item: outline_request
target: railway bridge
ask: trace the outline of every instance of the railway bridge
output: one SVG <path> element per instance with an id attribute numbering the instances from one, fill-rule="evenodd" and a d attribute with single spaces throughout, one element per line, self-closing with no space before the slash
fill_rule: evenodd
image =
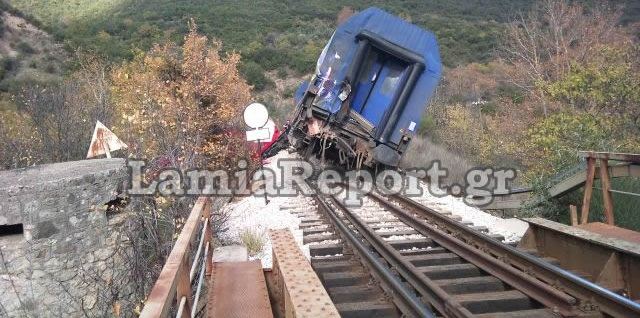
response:
<path id="1" fill-rule="evenodd" d="M 640 317 L 640 234 L 602 223 L 587 223 L 570 226 L 538 218 L 524 219 L 529 227 L 518 241 L 509 240 L 486 227 L 463 219 L 458 214 L 417 198 L 366 193 L 361 207 L 345 206 L 340 194 L 293 198 L 277 208 L 296 217 L 302 237 L 300 242 L 288 229 L 274 229 L 268 232 L 272 265 L 265 270 L 259 260 L 249 260 L 243 250 L 225 254 L 215 245 L 212 225 L 218 208 L 232 198 L 201 197 L 196 200 L 155 283 L 141 309 L 140 317 L 538 317 Z M 72 274 L 90 267 L 100 274 L 100 282 L 112 282 L 119 276 L 117 253 L 125 239 L 117 235 L 124 216 L 112 215 L 107 207 L 123 193 L 127 170 L 123 159 L 104 159 L 49 165 L 1 173 L 1 178 L 10 182 L 1 192 L 0 239 L 3 261 L 1 286 L 6 292 L 2 302 L 4 312 L 11 316 L 62 313 L 68 316 L 99 312 L 97 296 L 104 294 L 96 280 L 91 284 Z M 128 316 L 114 305 L 109 312 L 116 316 Z M 63 282 L 51 278 L 64 277 Z"/>
<path id="2" fill-rule="evenodd" d="M 304 241 L 309 250 L 307 257 L 289 230 L 272 230 L 269 234 L 272 247 L 273 267 L 262 271 L 259 261 L 246 261 L 246 255 L 231 259 L 208 257 L 212 248 L 208 240 L 209 198 L 200 198 L 167 264 L 149 297 L 142 313 L 144 317 L 170 316 L 249 317 L 561 317 L 640 317 L 640 276 L 640 234 L 604 223 L 588 223 L 584 215 L 581 223 L 570 226 L 539 218 L 525 219 L 529 227 L 519 241 L 509 241 L 486 228 L 464 220 L 459 216 L 415 198 L 367 193 L 361 207 L 355 208 L 344 205 L 340 197 L 319 195 L 279 206 L 298 218 Z M 199 276 L 193 273 L 204 252 Z M 592 181 L 595 167 L 590 159 L 589 169 Z M 602 159 L 603 154 L 584 154 Z M 201 292 L 208 282 L 206 295 Z"/>

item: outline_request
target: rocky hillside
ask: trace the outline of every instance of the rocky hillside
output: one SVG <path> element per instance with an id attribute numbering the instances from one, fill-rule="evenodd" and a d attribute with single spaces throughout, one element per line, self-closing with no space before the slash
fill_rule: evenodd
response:
<path id="1" fill-rule="evenodd" d="M 17 90 L 23 83 L 49 82 L 58 80 L 64 72 L 64 64 L 68 57 L 68 53 L 64 49 L 62 44 L 56 42 L 53 37 L 23 17 L 8 10 L 1 10 L 0 15 L 1 19 L 0 34 L 0 93 L 4 102 L 9 98 L 8 92 Z M 1 102 L 0 107 L 9 107 L 7 103 Z"/>

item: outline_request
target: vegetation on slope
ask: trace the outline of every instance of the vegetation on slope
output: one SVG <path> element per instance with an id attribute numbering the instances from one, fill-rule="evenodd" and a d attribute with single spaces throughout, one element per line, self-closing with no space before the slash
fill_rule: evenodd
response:
<path id="1" fill-rule="evenodd" d="M 549 186 L 553 176 L 579 163 L 577 150 L 589 150 L 640 153 L 640 47 L 637 41 L 637 28 L 633 26 L 619 26 L 621 12 L 607 7 L 586 8 L 566 1 L 546 0 L 537 5 L 530 13 L 508 25 L 498 59 L 489 63 L 465 65 L 449 70 L 423 122 L 423 132 L 452 150 L 483 165 L 502 167 L 516 167 L 520 169 L 521 182 L 534 187 L 542 197 Z M 563 198 L 543 206 L 532 205 L 527 208 L 527 212 L 556 219 L 566 213 L 568 204 L 582 204 L 577 196 Z M 640 228 L 640 224 L 626 224 L 631 227 Z M 623 205 L 617 208 L 623 213 Z"/>
<path id="2" fill-rule="evenodd" d="M 180 41 L 187 30 L 185 26 L 191 17 L 198 22 L 203 33 L 222 40 L 225 46 L 224 50 L 241 52 L 243 59 L 242 69 L 249 81 L 259 89 L 264 88 L 269 82 L 264 76 L 264 71 L 285 68 L 289 68 L 299 73 L 305 73 L 313 70 L 316 58 L 334 29 L 336 16 L 345 4 L 341 1 L 276 1 L 268 0 L 214 1 L 195 0 L 183 1 L 161 0 L 142 1 L 124 0 L 76 0 L 70 1 L 48 0 L 9 0 L 12 5 L 37 17 L 59 40 L 64 41 L 72 48 L 79 47 L 107 55 L 111 59 L 131 59 L 137 50 L 147 50 L 154 43 L 167 40 Z M 349 3 L 356 11 L 372 6 L 380 7 L 434 31 L 440 41 L 444 63 L 449 66 L 463 65 L 471 62 L 488 61 L 498 41 L 502 24 L 511 14 L 529 7 L 529 1 L 522 0 L 468 1 L 464 0 L 448 1 L 429 0 L 395 1 L 358 1 Z"/>
<path id="3" fill-rule="evenodd" d="M 14 91 L 26 82 L 48 82 L 58 80 L 64 71 L 64 63 L 68 57 L 68 53 L 48 34 L 39 29 L 37 24 L 23 15 L 0 2 L 0 110 L 14 107 L 9 101 L 8 93 Z"/>

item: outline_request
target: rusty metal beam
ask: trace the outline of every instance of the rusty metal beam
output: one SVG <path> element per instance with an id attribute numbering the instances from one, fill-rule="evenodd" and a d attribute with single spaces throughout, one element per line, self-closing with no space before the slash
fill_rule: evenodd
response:
<path id="1" fill-rule="evenodd" d="M 602 187 L 603 198 L 604 204 L 604 213 L 606 218 L 606 222 L 611 225 L 615 224 L 613 209 L 613 200 L 611 194 L 611 182 L 609 174 L 608 163 L 608 159 L 600 159 L 600 176 Z"/>
<path id="2" fill-rule="evenodd" d="M 612 232 L 617 228 L 601 223 L 591 223 L 577 227 L 567 225 L 540 218 L 528 218 L 529 228 L 518 246 L 533 250 L 542 257 L 550 257 L 558 260 L 562 267 L 578 272 L 604 287 L 626 295 L 631 299 L 640 299 L 640 274 L 637 270 L 640 266 L 640 249 L 638 242 L 639 235 L 628 230 L 617 229 L 621 232 L 625 232 L 629 238 L 621 239 L 591 231 L 589 227 L 599 225 Z M 631 241 L 633 234 L 637 240 Z M 640 310 L 636 314 L 640 315 Z"/>
<path id="3" fill-rule="evenodd" d="M 605 152 L 585 151 L 578 151 L 578 156 L 582 158 L 587 158 L 600 159 L 620 161 L 627 162 L 640 163 L 640 154 L 622 153 Z"/>
<path id="4" fill-rule="evenodd" d="M 271 230 L 269 234 L 272 246 L 273 260 L 272 278 L 267 281 L 270 294 L 281 298 L 276 307 L 277 316 L 286 318 L 303 317 L 319 317 L 336 318 L 340 317 L 339 313 L 312 267 L 300 250 L 291 233 L 287 230 Z"/>
<path id="5" fill-rule="evenodd" d="M 596 159 L 589 157 L 587 160 L 587 175 L 585 183 L 585 187 L 583 199 L 583 203 L 581 211 L 581 224 L 584 224 L 588 222 L 588 219 L 594 183 L 596 164 Z"/>
<path id="6" fill-rule="evenodd" d="M 577 207 L 574 205 L 570 205 L 570 221 L 572 226 L 574 226 L 578 225 L 578 220 Z"/>
<path id="7" fill-rule="evenodd" d="M 268 294 L 261 262 L 259 259 L 253 261 L 231 262 L 216 262 L 213 266 L 207 305 L 207 318 L 222 318 L 226 317 L 241 318 L 274 318 Z"/>

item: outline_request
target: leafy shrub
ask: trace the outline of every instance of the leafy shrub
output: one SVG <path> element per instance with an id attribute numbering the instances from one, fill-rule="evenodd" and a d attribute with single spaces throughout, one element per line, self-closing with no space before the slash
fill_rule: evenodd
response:
<path id="1" fill-rule="evenodd" d="M 504 98 L 509 98 L 513 104 L 520 104 L 524 101 L 525 93 L 523 90 L 513 85 L 499 85 L 496 89 L 497 95 Z"/>
<path id="2" fill-rule="evenodd" d="M 297 89 L 297 86 L 290 86 L 286 88 L 285 89 L 283 93 L 283 97 L 288 98 L 292 98 L 294 95 Z"/>
<path id="3" fill-rule="evenodd" d="M 28 43 L 24 41 L 20 41 L 17 45 L 16 48 L 18 51 L 24 54 L 32 54 L 36 53 L 36 50 Z"/>
<path id="4" fill-rule="evenodd" d="M 5 58 L 0 61 L 2 69 L 6 72 L 12 72 L 18 69 L 19 64 L 16 58 L 14 57 L 8 57 L 6 58 Z"/>
<path id="5" fill-rule="evenodd" d="M 530 152 L 532 157 L 538 159 L 531 163 L 530 174 L 545 175 L 557 172 L 576 164 L 578 160 L 576 150 L 585 150 L 615 151 L 621 147 L 621 141 L 615 139 L 613 132 L 615 125 L 614 119 L 604 116 L 595 116 L 591 114 L 582 112 L 560 112 L 552 115 L 542 120 L 527 130 L 526 136 L 529 141 Z"/>
<path id="6" fill-rule="evenodd" d="M 288 63 L 288 57 L 285 53 L 274 48 L 266 47 L 262 47 L 251 53 L 247 57 L 256 62 L 263 68 L 266 70 L 272 70 L 277 68 L 282 67 Z"/>
<path id="7" fill-rule="evenodd" d="M 243 76 L 249 84 L 253 86 L 255 90 L 259 91 L 263 90 L 268 87 L 274 87 L 274 82 L 267 78 L 264 73 L 264 69 L 258 64 L 252 61 L 246 61 L 240 64 L 240 71 Z"/>
<path id="8" fill-rule="evenodd" d="M 483 114 L 487 114 L 491 115 L 496 114 L 498 110 L 498 106 L 496 102 L 494 101 L 486 101 L 480 105 L 480 109 Z"/>
<path id="9" fill-rule="evenodd" d="M 17 66 L 15 58 L 7 57 L 8 58 L 4 58 L 0 59 L 0 80 L 3 80 L 8 73 L 14 70 Z"/>
<path id="10" fill-rule="evenodd" d="M 286 68 L 279 68 L 277 72 L 277 76 L 280 78 L 284 78 L 288 75 L 287 72 Z"/>
<path id="11" fill-rule="evenodd" d="M 221 55 L 222 42 L 211 41 L 198 33 L 195 25 L 192 21 L 189 32 L 181 46 L 171 43 L 156 46 L 147 53 L 138 55 L 132 62 L 126 63 L 114 70 L 112 90 L 119 121 L 113 127 L 127 143 L 130 151 L 141 151 L 137 155 L 152 159 L 167 159 L 173 166 L 182 168 L 205 167 L 216 169 L 234 167 L 239 159 L 249 157 L 243 135 L 239 133 L 241 113 L 250 100 L 250 88 L 238 72 L 240 56 L 236 54 Z"/>
<path id="12" fill-rule="evenodd" d="M 56 73 L 57 69 L 54 63 L 48 63 L 46 67 L 45 68 L 45 72 L 52 74 Z"/>
<path id="13" fill-rule="evenodd" d="M 570 72 L 563 78 L 545 86 L 545 91 L 555 99 L 573 105 L 582 109 L 605 109 L 609 111 L 621 111 L 629 105 L 636 105 L 636 110 L 640 110 L 637 105 L 640 104 L 640 75 L 634 67 L 638 63 L 637 59 L 640 54 L 640 47 L 633 46 L 625 48 L 603 48 L 602 55 L 595 62 L 585 65 L 577 63 L 573 64 Z"/>
<path id="14" fill-rule="evenodd" d="M 436 129 L 437 129 L 436 124 L 436 122 L 435 117 L 428 113 L 423 116 L 418 130 L 418 134 L 422 136 L 433 136 Z"/>

